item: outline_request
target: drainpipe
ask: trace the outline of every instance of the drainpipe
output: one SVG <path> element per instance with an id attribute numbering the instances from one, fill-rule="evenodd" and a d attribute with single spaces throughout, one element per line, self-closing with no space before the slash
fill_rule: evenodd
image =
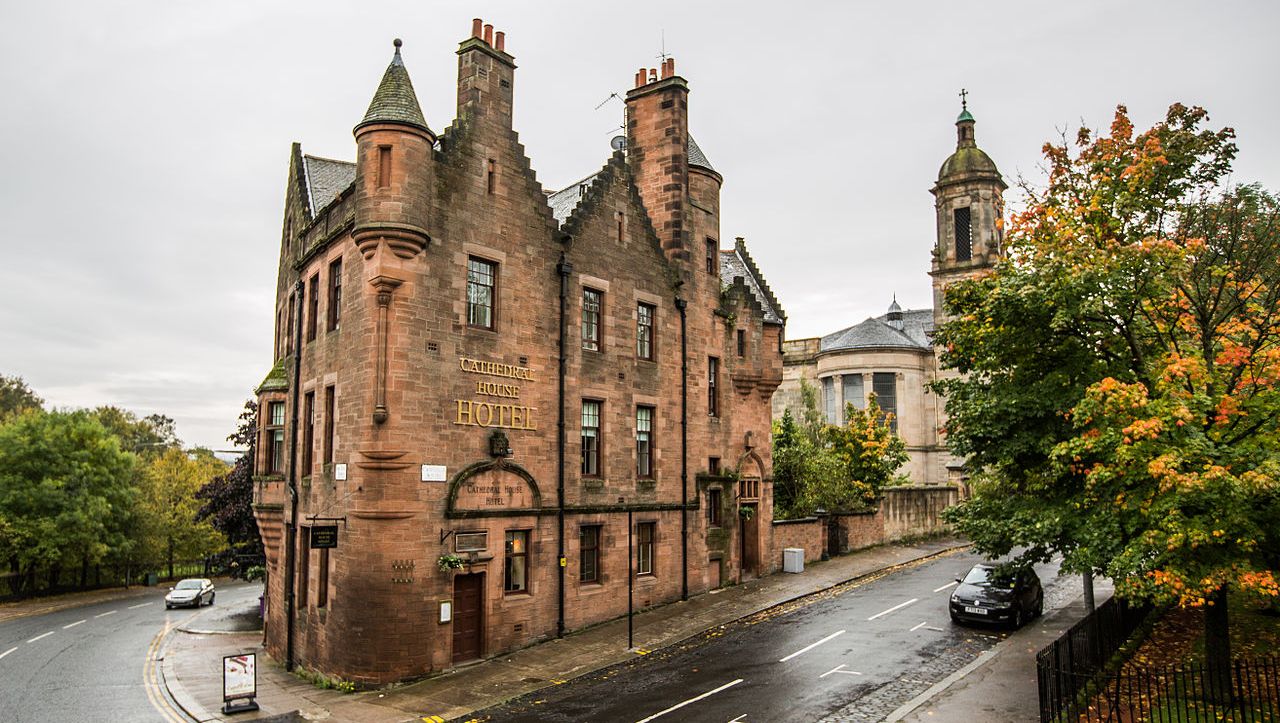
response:
<path id="1" fill-rule="evenodd" d="M 565 546 L 565 507 L 564 503 L 566 426 L 565 410 L 566 356 L 566 324 L 569 278 L 572 271 L 572 265 L 566 261 L 562 252 L 556 268 L 560 278 L 559 304 L 558 357 L 558 398 L 557 447 L 558 475 L 557 480 L 558 568 L 558 603 L 557 636 L 563 637 L 565 630 L 565 575 L 566 571 Z M 565 241 L 572 240 L 566 236 Z"/>
<path id="2" fill-rule="evenodd" d="M 288 491 L 290 499 L 290 519 L 286 537 L 286 575 L 285 582 L 286 612 L 286 653 L 285 666 L 287 671 L 294 670 L 295 598 L 295 551 L 298 510 L 297 468 L 298 402 L 300 387 L 304 283 L 299 279 L 295 284 L 294 294 L 297 302 L 297 317 L 295 321 L 295 335 L 293 349 L 293 364 L 292 387 L 290 391 L 291 406 L 289 475 L 288 480 Z"/>
<path id="3" fill-rule="evenodd" d="M 687 303 L 685 299 L 677 297 L 675 303 L 680 315 L 681 353 L 681 523 L 681 600 L 688 600 L 688 565 L 687 561 L 688 543 L 688 423 L 687 415 L 688 405 L 687 319 L 686 315 Z"/>

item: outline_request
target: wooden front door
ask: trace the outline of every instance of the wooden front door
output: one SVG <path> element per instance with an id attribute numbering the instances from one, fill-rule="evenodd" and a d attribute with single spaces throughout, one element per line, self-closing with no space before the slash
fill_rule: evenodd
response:
<path id="1" fill-rule="evenodd" d="M 757 517 L 758 505 L 754 503 L 740 505 L 750 511 L 746 514 L 740 515 L 741 525 L 741 566 L 743 578 L 750 577 L 757 575 L 758 551 L 758 524 Z"/>
<path id="2" fill-rule="evenodd" d="M 462 574 L 454 576 L 453 605 L 453 628 L 452 659 L 455 663 L 477 659 L 481 656 L 483 633 L 484 574 Z"/>

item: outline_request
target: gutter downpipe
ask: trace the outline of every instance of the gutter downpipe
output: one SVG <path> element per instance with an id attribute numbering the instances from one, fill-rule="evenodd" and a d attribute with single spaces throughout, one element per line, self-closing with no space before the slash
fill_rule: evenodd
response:
<path id="1" fill-rule="evenodd" d="M 567 301 L 569 278 L 572 271 L 572 265 L 566 261 L 562 251 L 556 268 L 560 278 L 559 302 L 558 363 L 557 473 L 558 575 L 558 602 L 557 637 L 563 637 L 565 632 L 565 576 L 566 572 L 565 545 L 565 468 L 566 422 L 565 407 L 566 363 L 566 331 Z M 566 236 L 564 240 L 567 241 L 571 238 Z"/>
<path id="2" fill-rule="evenodd" d="M 687 301 L 677 296 L 675 303 L 680 315 L 681 341 L 681 502 L 681 601 L 688 600 L 688 565 L 687 561 L 688 547 L 688 397 L 687 323 Z"/>
<path id="3" fill-rule="evenodd" d="M 290 520 L 287 532 L 285 595 L 286 599 L 286 650 L 285 669 L 291 672 L 294 668 L 295 608 L 295 552 L 298 509 L 297 468 L 298 398 L 300 389 L 302 330 L 304 305 L 303 300 L 304 285 L 301 278 L 295 284 L 294 294 L 297 301 L 297 317 L 295 321 L 295 337 L 294 341 L 292 387 L 290 391 L 291 407 L 289 476 L 288 487 L 290 499 Z"/>

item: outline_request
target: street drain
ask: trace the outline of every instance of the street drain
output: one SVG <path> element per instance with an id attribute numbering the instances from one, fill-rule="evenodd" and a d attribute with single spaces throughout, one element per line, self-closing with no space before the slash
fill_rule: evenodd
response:
<path id="1" fill-rule="evenodd" d="M 529 684 L 547 682 L 543 679 L 532 677 L 524 678 L 521 682 Z"/>

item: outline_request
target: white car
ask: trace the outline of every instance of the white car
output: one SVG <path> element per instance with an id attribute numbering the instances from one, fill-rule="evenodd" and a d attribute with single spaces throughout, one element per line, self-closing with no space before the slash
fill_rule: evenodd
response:
<path id="1" fill-rule="evenodd" d="M 172 587 L 165 597 L 166 610 L 175 607 L 199 607 L 207 603 L 212 605 L 215 597 L 214 586 L 211 580 L 192 578 L 179 581 L 176 586 Z"/>

